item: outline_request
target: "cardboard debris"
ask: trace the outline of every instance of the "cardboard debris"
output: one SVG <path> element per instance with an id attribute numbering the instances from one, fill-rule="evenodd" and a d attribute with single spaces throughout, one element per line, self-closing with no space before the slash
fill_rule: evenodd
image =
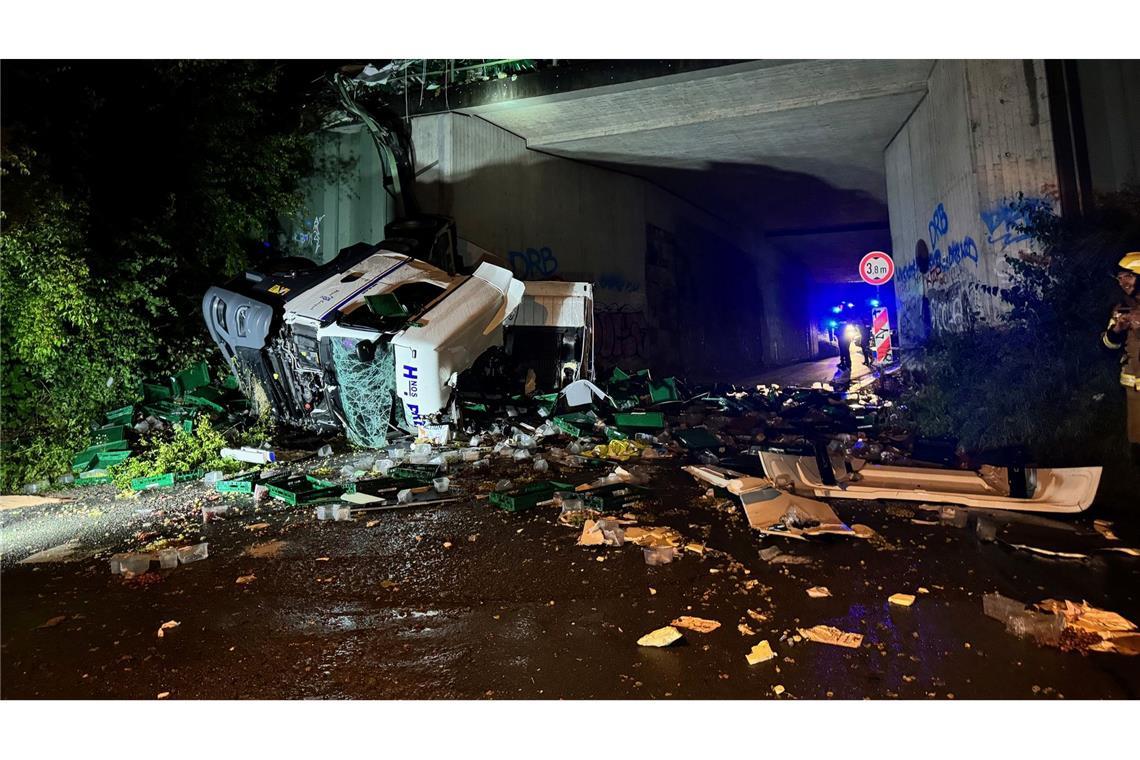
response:
<path id="1" fill-rule="evenodd" d="M 644 528 L 636 526 L 626 527 L 624 534 L 624 540 L 642 547 L 649 547 L 680 546 L 683 537 L 679 532 L 671 528 L 663 526 L 657 526 L 649 528 Z"/>
<path id="2" fill-rule="evenodd" d="M 0 498 L 0 511 L 4 510 L 13 509 L 50 504 L 63 503 L 65 499 L 53 497 L 45 497 L 33 495 L 2 495 Z"/>
<path id="3" fill-rule="evenodd" d="M 833 627 L 824 625 L 817 625 L 810 628 L 797 628 L 799 634 L 808 640 L 820 643 L 850 648 L 857 648 L 861 645 L 863 638 L 862 634 L 845 632 Z"/>
<path id="4" fill-rule="evenodd" d="M 1067 626 L 1099 635 L 1106 640 L 1136 630 L 1135 624 L 1116 613 L 1090 606 L 1087 602 L 1076 603 L 1068 600 L 1047 599 L 1035 605 L 1039 610 L 1064 616 Z"/>
<path id="5" fill-rule="evenodd" d="M 751 651 L 746 655 L 746 659 L 749 665 L 753 665 L 773 659 L 777 655 L 772 650 L 767 640 L 764 640 L 752 647 Z"/>
<path id="6" fill-rule="evenodd" d="M 288 544 L 288 543 L 282 540 L 273 540 L 252 545 L 246 548 L 242 555 L 257 558 L 270 558 L 277 557 Z"/>
<path id="7" fill-rule="evenodd" d="M 682 628 L 695 631 L 701 633 L 709 633 L 719 628 L 722 624 L 718 621 L 690 616 L 680 616 L 672 621 L 671 625 L 677 628 Z"/>
<path id="8" fill-rule="evenodd" d="M 809 597 L 814 598 L 823 598 L 832 596 L 828 588 L 821 586 L 817 586 L 806 589 L 806 592 Z"/>
<path id="9" fill-rule="evenodd" d="M 895 593 L 888 598 L 888 602 L 893 605 L 905 607 L 909 607 L 914 603 L 916 598 L 914 595 L 902 593 Z"/>
<path id="10" fill-rule="evenodd" d="M 165 638 L 165 631 L 172 629 L 180 625 L 180 622 L 175 620 L 171 620 L 161 624 L 157 632 L 157 638 Z"/>
<path id="11" fill-rule="evenodd" d="M 748 636 L 752 636 L 756 633 L 751 627 L 746 624 L 740 623 L 742 624 L 738 624 L 737 628 L 741 635 Z"/>
<path id="12" fill-rule="evenodd" d="M 605 539 L 600 528 L 597 527 L 597 521 L 588 518 L 583 525 L 582 531 L 577 541 L 577 545 L 582 546 L 599 546 L 605 544 Z"/>
<path id="13" fill-rule="evenodd" d="M 256 580 L 256 574 L 249 574 L 247 575 L 240 576 L 236 579 L 235 583 L 241 585 L 245 585 L 251 583 Z"/>
<path id="14" fill-rule="evenodd" d="M 641 637 L 637 642 L 638 646 L 655 647 L 665 647 L 670 645 L 683 638 L 683 636 L 679 630 L 672 626 L 667 626 L 651 632 Z"/>

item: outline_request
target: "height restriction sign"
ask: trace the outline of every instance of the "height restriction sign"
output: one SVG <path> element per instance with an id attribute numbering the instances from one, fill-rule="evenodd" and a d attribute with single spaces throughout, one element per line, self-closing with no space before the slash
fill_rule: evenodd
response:
<path id="1" fill-rule="evenodd" d="M 884 252 L 874 251 L 865 255 L 861 260 L 859 266 L 859 273 L 864 282 L 877 286 L 885 284 L 893 277 L 895 268 L 892 259 Z"/>

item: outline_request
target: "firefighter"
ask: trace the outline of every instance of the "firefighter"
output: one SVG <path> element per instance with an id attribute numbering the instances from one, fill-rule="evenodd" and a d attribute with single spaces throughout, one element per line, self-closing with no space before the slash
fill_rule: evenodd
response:
<path id="1" fill-rule="evenodd" d="M 1125 388 L 1127 411 L 1127 427 L 1133 462 L 1140 465 L 1140 289 L 1137 284 L 1140 279 L 1140 251 L 1127 253 L 1119 262 L 1116 279 L 1124 293 L 1124 298 L 1114 309 L 1108 325 L 1101 337 L 1104 346 L 1117 352 L 1122 348 L 1120 382 Z"/>
<path id="2" fill-rule="evenodd" d="M 838 369 L 839 373 L 849 373 L 852 369 L 852 357 L 851 352 L 854 335 L 854 322 L 848 319 L 840 320 L 838 331 L 839 354 L 840 358 Z"/>

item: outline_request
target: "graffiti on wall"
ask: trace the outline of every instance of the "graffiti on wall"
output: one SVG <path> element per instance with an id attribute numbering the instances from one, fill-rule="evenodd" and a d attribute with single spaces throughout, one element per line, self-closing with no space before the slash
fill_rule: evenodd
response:
<path id="1" fill-rule="evenodd" d="M 978 281 L 978 271 L 981 258 L 980 248 L 972 235 L 954 229 L 953 220 L 943 204 L 938 202 L 927 223 L 928 241 L 919 241 L 914 259 L 899 266 L 896 276 L 898 297 L 900 305 L 900 327 L 906 339 L 922 341 L 933 331 L 958 331 L 967 329 L 980 321 L 987 322 L 997 318 L 1001 303 L 995 298 L 999 289 Z"/>
<path id="2" fill-rule="evenodd" d="M 976 266 L 979 260 L 978 246 L 972 237 L 968 235 L 956 240 L 948 237 L 950 221 L 943 204 L 939 203 L 933 213 L 928 226 L 930 245 L 930 271 L 946 272 L 967 261 L 972 261 Z"/>
<path id="3" fill-rule="evenodd" d="M 297 227 L 294 231 L 290 242 L 294 245 L 296 254 L 320 260 L 321 254 L 321 234 L 320 225 L 326 215 L 313 216 L 311 221 L 301 218 Z"/>
<path id="4" fill-rule="evenodd" d="M 630 281 L 622 275 L 618 273 L 603 273 L 596 278 L 594 282 L 595 291 L 600 290 L 605 290 L 620 293 L 634 293 L 640 291 L 641 285 L 638 283 Z"/>
<path id="5" fill-rule="evenodd" d="M 550 279 L 558 275 L 559 263 L 549 246 L 543 246 L 539 248 L 527 248 L 523 251 L 508 251 L 508 257 L 510 266 L 515 277 L 522 280 L 535 280 Z"/>
<path id="6" fill-rule="evenodd" d="M 1033 214 L 1040 212 L 1052 213 L 1053 203 L 1050 197 L 1030 197 L 1022 196 L 1017 199 L 1003 199 L 990 207 L 980 212 L 980 218 L 988 232 L 987 242 L 1003 251 L 1012 244 L 1027 240 L 1031 237 L 1025 229 Z"/>
<path id="7" fill-rule="evenodd" d="M 596 361 L 603 366 L 624 363 L 631 366 L 637 365 L 646 359 L 648 352 L 647 340 L 648 332 L 644 309 L 640 305 L 622 304 L 608 304 L 596 303 L 595 308 L 595 347 Z"/>

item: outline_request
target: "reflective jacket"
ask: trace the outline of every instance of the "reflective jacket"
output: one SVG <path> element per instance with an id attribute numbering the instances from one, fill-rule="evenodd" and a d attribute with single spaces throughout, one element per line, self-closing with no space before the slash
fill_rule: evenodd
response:
<path id="1" fill-rule="evenodd" d="M 1140 328 L 1134 327 L 1123 333 L 1117 333 L 1112 330 L 1114 320 L 1111 316 L 1109 323 L 1101 338 L 1103 345 L 1112 350 L 1123 350 L 1120 360 L 1121 364 L 1120 383 L 1127 387 L 1140 390 Z M 1140 304 L 1140 300 L 1133 296 L 1125 296 L 1124 300 L 1114 310 L 1114 314 L 1118 309 L 1137 308 Z"/>

